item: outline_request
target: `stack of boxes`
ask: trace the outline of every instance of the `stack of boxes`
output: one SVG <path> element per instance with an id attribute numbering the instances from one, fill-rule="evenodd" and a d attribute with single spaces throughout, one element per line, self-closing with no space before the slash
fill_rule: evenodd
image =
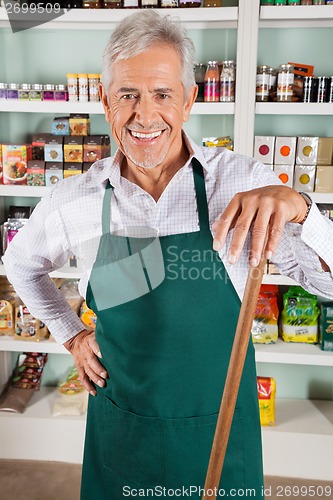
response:
<path id="1" fill-rule="evenodd" d="M 308 192 L 333 193 L 333 138 L 307 137 L 286 137 L 264 136 L 255 136 L 254 157 L 259 161 L 270 166 L 284 184 L 299 191 Z"/>
<path id="2" fill-rule="evenodd" d="M 86 172 L 94 161 L 110 156 L 110 137 L 106 135 L 90 135 L 90 120 L 88 114 L 72 115 L 66 117 L 55 118 L 52 125 L 52 133 L 33 134 L 31 145 L 0 145 L 0 166 L 2 150 L 3 176 L 0 169 L 0 183 L 9 184 L 22 184 L 34 186 L 52 186 L 61 179 Z"/>

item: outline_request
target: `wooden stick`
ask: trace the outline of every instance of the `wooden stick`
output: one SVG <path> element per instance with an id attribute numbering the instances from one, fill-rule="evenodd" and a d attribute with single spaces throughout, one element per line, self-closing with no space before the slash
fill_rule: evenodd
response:
<path id="1" fill-rule="evenodd" d="M 254 268 L 250 268 L 248 275 L 243 299 L 240 310 L 226 379 L 217 423 L 208 467 L 202 500 L 216 500 L 226 451 L 235 407 L 245 360 L 259 293 L 266 260 L 263 255 L 258 265 Z"/>

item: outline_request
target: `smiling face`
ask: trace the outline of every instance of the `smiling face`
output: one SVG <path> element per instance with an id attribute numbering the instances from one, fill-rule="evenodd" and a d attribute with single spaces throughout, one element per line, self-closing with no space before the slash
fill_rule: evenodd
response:
<path id="1" fill-rule="evenodd" d="M 162 44 L 153 46 L 144 52 L 125 60 L 118 60 L 113 65 L 112 80 L 108 95 L 101 86 L 101 96 L 107 121 L 110 123 L 112 134 L 118 146 L 125 156 L 129 167 L 139 167 L 150 169 L 158 166 L 164 169 L 178 162 L 182 155 L 183 148 L 182 135 L 182 123 L 188 120 L 190 111 L 196 96 L 197 91 L 196 87 L 192 87 L 185 98 L 184 89 L 181 81 L 182 69 L 180 56 L 170 45 Z"/>

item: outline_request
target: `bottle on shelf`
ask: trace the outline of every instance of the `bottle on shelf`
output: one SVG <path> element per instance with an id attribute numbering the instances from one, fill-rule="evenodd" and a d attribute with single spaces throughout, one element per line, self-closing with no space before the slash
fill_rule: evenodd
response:
<path id="1" fill-rule="evenodd" d="M 83 0 L 82 5 L 83 3 L 82 7 L 85 9 L 99 9 L 103 7 L 102 2 L 102 0 Z"/>
<path id="2" fill-rule="evenodd" d="M 275 0 L 275 5 L 278 6 L 282 6 L 287 5 L 287 0 Z"/>
<path id="3" fill-rule="evenodd" d="M 205 75 L 204 99 L 205 102 L 220 102 L 220 74 L 218 65 L 218 61 L 208 61 L 207 65 L 207 69 Z"/>
<path id="4" fill-rule="evenodd" d="M 178 0 L 161 0 L 160 3 L 160 7 L 163 8 L 177 8 L 179 7 L 179 3 Z"/>
<path id="5" fill-rule="evenodd" d="M 291 64 L 282 64 L 279 68 L 278 76 L 277 93 L 277 102 L 291 102 L 293 94 L 294 74 L 294 66 Z"/>
<path id="6" fill-rule="evenodd" d="M 220 78 L 220 102 L 235 102 L 235 91 L 236 69 L 236 65 L 235 61 L 229 60 L 231 61 L 223 61 L 221 73 Z"/>
<path id="7" fill-rule="evenodd" d="M 108 9 L 118 9 L 123 7 L 123 1 L 121 0 L 103 0 L 103 8 Z"/>
<path id="8" fill-rule="evenodd" d="M 198 92 L 196 100 L 198 102 L 204 102 L 205 77 L 207 67 L 206 64 L 201 63 L 197 63 L 199 64 L 196 64 L 194 69 L 195 75 L 195 81 L 198 87 Z"/>
<path id="9" fill-rule="evenodd" d="M 86 74 L 79 74 L 78 77 L 78 82 L 79 98 L 79 102 L 83 103 L 88 102 L 88 75 Z"/>
<path id="10" fill-rule="evenodd" d="M 301 0 L 301 5 L 311 5 L 313 4 L 312 0 Z"/>
<path id="11" fill-rule="evenodd" d="M 159 0 L 141 0 L 141 8 L 158 8 L 159 6 Z"/>
<path id="12" fill-rule="evenodd" d="M 78 101 L 78 75 L 76 74 L 69 73 L 65 76 L 67 77 L 68 93 L 69 99 L 67 99 L 71 102 L 75 102 Z"/>
<path id="13" fill-rule="evenodd" d="M 201 7 L 201 0 L 179 0 L 179 7 L 184 8 Z"/>
<path id="14" fill-rule="evenodd" d="M 301 0 L 288 0 L 288 5 L 294 6 L 299 5 L 301 5 Z"/>
<path id="15" fill-rule="evenodd" d="M 141 0 L 123 0 L 123 8 L 126 9 L 136 9 L 141 7 Z"/>
<path id="16" fill-rule="evenodd" d="M 222 7 L 222 0 L 203 0 L 203 7 Z"/>
<path id="17" fill-rule="evenodd" d="M 256 85 L 256 102 L 266 102 L 269 100 L 270 80 L 270 72 L 269 74 L 270 67 L 265 65 L 257 66 Z"/>

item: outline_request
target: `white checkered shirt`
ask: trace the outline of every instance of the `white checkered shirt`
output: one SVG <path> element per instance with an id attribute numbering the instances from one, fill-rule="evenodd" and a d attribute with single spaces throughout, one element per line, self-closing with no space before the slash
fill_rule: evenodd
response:
<path id="1" fill-rule="evenodd" d="M 157 202 L 147 192 L 120 175 L 122 155 L 119 151 L 112 157 L 96 162 L 87 173 L 66 179 L 55 185 L 50 194 L 43 197 L 27 223 L 12 240 L 3 258 L 8 278 L 32 314 L 44 321 L 58 342 L 63 343 L 85 328 L 83 324 L 64 299 L 47 274 L 67 264 L 69 256 L 76 254 L 82 276 L 79 287 L 81 295 L 85 297 L 88 280 L 95 257 L 101 232 L 101 218 L 102 204 L 107 178 L 114 188 L 111 205 L 111 231 L 130 226 L 143 226 L 153 228 L 160 236 L 198 231 L 199 227 L 191 160 L 194 155 L 203 166 L 211 226 L 220 215 L 236 193 L 281 182 L 270 169 L 255 160 L 218 147 L 206 148 L 198 146 L 184 135 L 191 156 L 187 163 L 175 174 Z M 310 292 L 333 299 L 333 281 L 331 272 L 323 272 L 318 255 L 333 269 L 333 223 L 321 215 L 314 203 L 303 226 L 288 222 L 278 250 L 272 260 L 282 273 L 293 278 Z M 229 234 L 226 247 L 219 253 L 238 295 L 242 297 L 248 270 L 249 237 L 237 265 L 227 263 L 227 249 L 231 239 Z"/>

